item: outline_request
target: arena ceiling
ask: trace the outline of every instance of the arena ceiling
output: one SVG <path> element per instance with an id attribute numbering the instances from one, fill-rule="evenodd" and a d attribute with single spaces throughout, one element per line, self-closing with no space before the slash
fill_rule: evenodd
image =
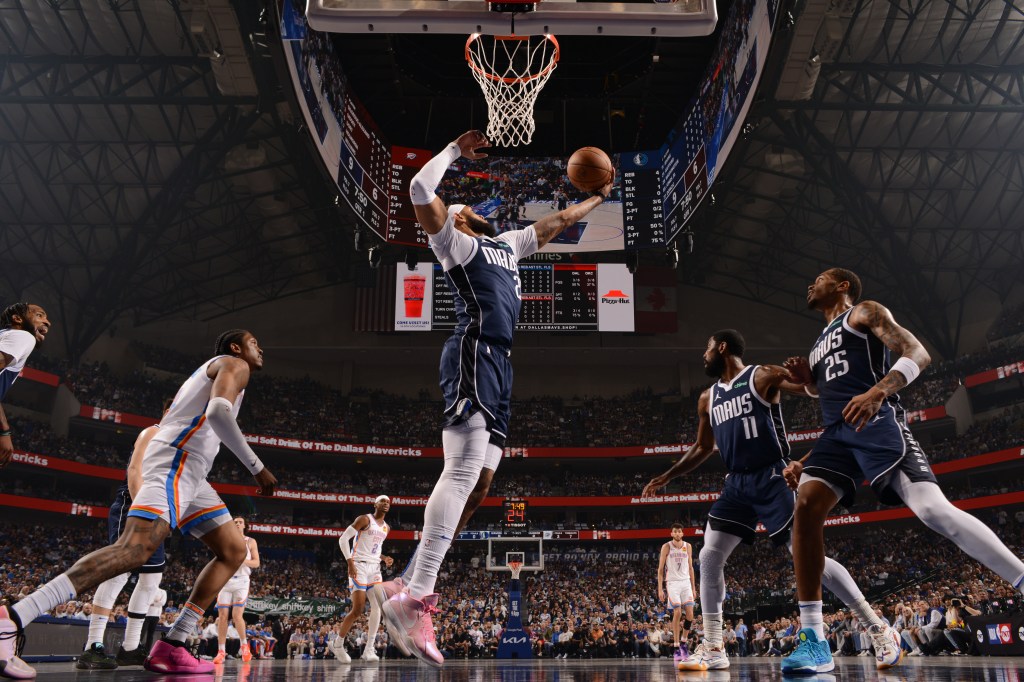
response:
<path id="1" fill-rule="evenodd" d="M 0 60 L 0 282 L 9 295 L 55 301 L 68 351 L 75 357 L 126 312 L 140 323 L 167 318 L 203 319 L 351 279 L 351 218 L 338 208 L 288 103 L 292 90 L 275 67 L 267 17 L 258 3 L 226 0 L 15 0 L 0 7 L 0 30 L 8 45 Z M 684 255 L 679 277 L 688 285 L 733 293 L 752 304 L 802 312 L 808 279 L 828 265 L 841 264 L 864 273 L 872 294 L 890 305 L 945 356 L 957 352 L 964 320 L 979 300 L 997 299 L 1023 279 L 1022 206 L 1024 199 L 1024 7 L 1019 0 L 798 0 L 777 39 L 743 135 L 693 225 L 693 254 Z M 700 73 L 707 44 L 650 43 L 608 51 L 606 38 L 579 39 L 577 51 L 590 53 L 566 74 L 582 74 L 571 92 L 551 85 L 552 103 L 598 87 L 592 73 L 622 63 L 617 83 L 600 76 L 600 92 L 588 100 L 602 124 L 600 143 L 634 149 L 657 137 L 679 94 L 671 72 Z M 471 84 L 459 60 L 437 60 L 429 78 L 398 58 L 420 47 L 404 38 L 375 36 L 347 43 L 373 81 L 362 93 L 371 112 L 381 103 L 400 115 L 440 94 L 471 97 Z M 432 144 L 435 128 L 416 128 L 408 144 Z M 656 51 L 663 67 L 650 68 L 650 55 Z"/>

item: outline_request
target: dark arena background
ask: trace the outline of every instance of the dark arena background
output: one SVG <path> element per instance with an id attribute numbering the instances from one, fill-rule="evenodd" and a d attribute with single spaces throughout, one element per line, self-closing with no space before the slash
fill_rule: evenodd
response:
<path id="1" fill-rule="evenodd" d="M 161 421 L 162 404 L 208 360 L 221 331 L 245 328 L 259 341 L 265 366 L 249 380 L 237 421 L 245 440 L 279 482 L 268 497 L 225 446 L 206 478 L 258 546 L 240 633 L 232 622 L 220 657 L 213 601 L 185 639 L 187 651 L 214 669 L 186 679 L 289 680 L 782 680 L 784 660 L 803 644 L 793 557 L 760 527 L 726 562 L 722 669 L 676 670 L 671 604 L 659 594 L 659 556 L 676 523 L 691 546 L 696 604 L 688 644 L 691 655 L 706 635 L 700 588 L 705 529 L 729 473 L 718 454 L 647 496 L 644 486 L 679 460 L 698 439 L 698 398 L 715 381 L 704 372 L 709 336 L 733 328 L 746 337 L 745 364 L 774 365 L 810 353 L 827 320 L 808 306 L 808 287 L 834 266 L 860 275 L 864 299 L 879 302 L 922 344 L 932 362 L 898 395 L 905 419 L 949 501 L 985 524 L 1018 559 L 1024 550 L 1024 3 L 1013 0 L 687 0 L 668 2 L 510 2 L 498 13 L 483 0 L 2 0 L 0 12 L 0 311 L 22 300 L 45 310 L 48 321 L 21 369 L 12 343 L 28 312 L 0 324 L 0 401 L 8 428 L 0 428 L 0 619 L 0 677 L 17 675 L 9 661 L 16 651 L 41 680 L 152 679 L 140 660 L 86 670 L 94 587 L 51 607 L 25 627 L 23 648 L 6 613 L 108 540 L 108 517 L 140 431 Z M 518 265 L 519 312 L 508 432 L 490 489 L 440 565 L 432 623 L 441 669 L 401 653 L 388 623 L 369 633 L 369 608 L 339 637 L 354 596 L 338 538 L 387 495 L 384 582 L 401 576 L 422 536 L 427 501 L 445 466 L 439 360 L 460 306 L 409 199 L 414 176 L 453 139 L 496 120 L 466 60 L 468 34 L 501 35 L 555 33 L 560 55 L 526 117 L 536 125 L 528 142 L 491 148 L 486 159 L 455 158 L 435 191 L 446 205 L 467 204 L 500 235 L 591 199 L 567 181 L 566 160 L 578 147 L 595 146 L 610 154 L 617 176 L 604 201 Z M 815 680 L 1018 680 L 1024 667 L 1022 591 L 899 506 L 883 505 L 865 481 L 850 479 L 857 493 L 829 511 L 824 532 L 826 554 L 843 564 L 902 645 L 900 665 L 878 670 L 869 628 L 826 589 L 823 629 L 836 666 Z M 175 624 L 211 551 L 177 529 L 167 538 L 162 603 L 149 604 L 141 656 Z M 792 460 L 811 454 L 828 426 L 818 401 L 785 392 L 780 408 Z M 134 578 L 117 597 L 102 640 L 106 657 L 120 652 Z"/>

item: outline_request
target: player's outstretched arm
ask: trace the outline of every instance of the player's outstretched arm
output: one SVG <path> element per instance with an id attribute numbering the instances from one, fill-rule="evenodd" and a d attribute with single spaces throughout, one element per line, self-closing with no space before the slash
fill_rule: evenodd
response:
<path id="1" fill-rule="evenodd" d="M 568 227 L 579 221 L 604 201 L 612 191 L 613 183 L 610 183 L 597 191 L 594 195 L 582 202 L 570 206 L 563 210 L 540 219 L 533 226 L 537 236 L 538 250 Z"/>
<path id="2" fill-rule="evenodd" d="M 651 479 L 641 492 L 641 497 L 651 497 L 661 488 L 674 478 L 686 474 L 700 466 L 715 450 L 714 436 L 710 424 L 709 412 L 710 394 L 706 389 L 701 395 L 698 401 L 698 411 L 699 421 L 696 442 L 673 466 L 663 473 Z"/>
<path id="3" fill-rule="evenodd" d="M 910 332 L 896 323 L 891 313 L 885 306 L 873 301 L 863 301 L 854 307 L 849 319 L 850 325 L 859 330 L 870 330 L 898 359 L 888 373 L 868 391 L 851 399 L 843 413 L 844 420 L 861 431 L 878 411 L 884 400 L 912 382 L 931 362 L 930 356 L 918 339 Z"/>
<path id="4" fill-rule="evenodd" d="M 477 150 L 489 147 L 490 143 L 481 131 L 471 130 L 463 134 L 430 160 L 414 177 L 410 186 L 410 196 L 418 222 L 429 236 L 441 231 L 447 219 L 447 208 L 435 192 L 449 166 L 461 156 L 473 160 L 486 158 L 487 154 Z"/>

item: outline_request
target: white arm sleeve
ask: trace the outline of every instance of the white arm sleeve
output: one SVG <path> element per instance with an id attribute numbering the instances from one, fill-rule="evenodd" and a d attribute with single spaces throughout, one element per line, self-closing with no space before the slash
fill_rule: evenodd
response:
<path id="1" fill-rule="evenodd" d="M 411 201 L 415 205 L 428 205 L 436 198 L 435 191 L 449 166 L 461 156 L 461 150 L 456 143 L 452 142 L 420 169 L 411 181 L 410 190 Z"/>
<path id="2" fill-rule="evenodd" d="M 342 553 L 346 560 L 350 559 L 352 555 L 353 549 L 350 541 L 358 535 L 358 531 L 350 524 L 339 539 L 339 546 Z"/>
<path id="3" fill-rule="evenodd" d="M 232 403 L 225 398 L 217 397 L 210 400 L 205 414 L 207 421 L 217 437 L 230 449 L 248 470 L 254 476 L 264 469 L 264 465 L 248 445 L 232 413 Z"/>

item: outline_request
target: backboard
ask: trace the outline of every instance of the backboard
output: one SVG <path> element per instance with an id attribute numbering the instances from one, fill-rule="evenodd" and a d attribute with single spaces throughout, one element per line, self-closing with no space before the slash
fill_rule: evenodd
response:
<path id="1" fill-rule="evenodd" d="M 687 37 L 710 35 L 715 29 L 717 14 L 715 0 L 678 0 L 674 1 L 640 0 L 613 2 L 578 2 L 574 0 L 535 0 L 535 11 L 514 14 L 491 11 L 486 0 L 308 0 L 306 12 L 308 24 L 318 31 L 337 33 L 412 33 L 510 35 L 513 19 L 515 35 L 593 35 Z"/>
<path id="2" fill-rule="evenodd" d="M 501 572 L 512 573 L 507 563 L 512 560 L 521 561 L 523 572 L 539 572 L 544 570 L 543 541 L 540 537 L 517 537 L 515 538 L 488 538 L 487 557 L 485 569 L 492 572 Z"/>

